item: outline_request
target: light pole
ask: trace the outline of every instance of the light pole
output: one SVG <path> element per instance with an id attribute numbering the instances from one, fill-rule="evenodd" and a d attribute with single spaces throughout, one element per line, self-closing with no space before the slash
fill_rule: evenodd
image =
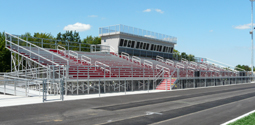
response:
<path id="1" fill-rule="evenodd" d="M 251 65 L 252 75 L 253 73 L 253 3 L 255 0 L 250 0 L 251 2 L 251 32 L 250 30 L 251 38 L 252 48 L 251 51 L 252 49 L 251 56 Z"/>

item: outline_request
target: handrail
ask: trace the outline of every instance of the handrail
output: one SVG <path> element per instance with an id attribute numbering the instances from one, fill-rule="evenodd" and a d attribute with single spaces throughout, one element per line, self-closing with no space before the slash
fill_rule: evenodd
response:
<path id="1" fill-rule="evenodd" d="M 207 66 L 206 66 L 202 64 L 200 64 L 199 67 L 200 68 L 207 70 Z"/>
<path id="2" fill-rule="evenodd" d="M 147 60 L 144 60 L 144 66 L 146 66 L 146 65 L 152 68 L 153 68 L 153 63 Z"/>
<path id="3" fill-rule="evenodd" d="M 82 55 L 81 58 L 81 63 L 84 61 L 85 62 L 91 65 L 92 65 L 91 62 L 91 58 L 88 57 L 84 55 Z M 87 59 L 87 60 L 86 61 L 86 59 Z"/>
<path id="4" fill-rule="evenodd" d="M 39 56 L 39 57 L 44 59 L 56 65 L 60 65 L 56 63 L 55 62 L 48 59 L 34 52 L 27 49 L 12 42 L 8 40 L 5 40 L 8 42 L 14 45 L 18 46 L 23 49 L 29 51 L 31 52 L 29 53 L 33 53 L 35 55 Z"/>
<path id="5" fill-rule="evenodd" d="M 170 65 L 174 66 L 174 61 L 170 60 L 171 59 L 166 59 L 165 63 L 166 61 L 166 64 L 172 64 Z"/>
<path id="6" fill-rule="evenodd" d="M 156 57 L 156 61 L 159 61 L 164 62 L 164 58 L 160 56 L 157 55 Z"/>
<path id="7" fill-rule="evenodd" d="M 220 71 L 214 68 L 210 67 L 209 70 L 210 71 Z"/>
<path id="8" fill-rule="evenodd" d="M 181 63 L 182 63 L 186 65 L 190 64 L 189 63 L 189 61 L 184 58 L 181 59 Z"/>
<path id="9" fill-rule="evenodd" d="M 101 69 L 102 69 L 109 72 L 110 74 L 111 72 L 111 67 L 110 66 L 103 63 L 99 61 L 95 61 L 95 66 L 100 68 Z M 103 66 L 98 65 L 101 64 Z M 110 68 L 108 69 L 105 68 Z M 110 76 L 111 78 L 111 73 Z"/>
<path id="10" fill-rule="evenodd" d="M 57 47 L 57 52 L 59 55 L 59 51 L 60 51 L 64 53 L 64 56 L 66 56 L 66 48 L 63 47 L 59 45 Z M 65 50 L 60 50 L 63 49 Z"/>
<path id="11" fill-rule="evenodd" d="M 116 52 L 114 47 L 110 46 L 112 45 L 107 45 L 110 47 L 110 51 L 111 53 L 111 49 L 114 53 Z"/>
<path id="12" fill-rule="evenodd" d="M 178 62 L 176 64 L 176 68 L 184 68 L 184 65 Z"/>
<path id="13" fill-rule="evenodd" d="M 127 57 L 128 61 L 129 59 L 129 54 L 124 52 L 122 52 L 121 55 L 121 57 Z"/>
<path id="14" fill-rule="evenodd" d="M 195 68 L 191 66 L 188 66 L 187 69 L 193 69 L 194 71 Z"/>
<path id="15" fill-rule="evenodd" d="M 157 81 L 160 76 L 164 74 L 165 70 L 164 72 L 164 68 L 163 67 L 155 77 L 154 81 Z"/>
<path id="16" fill-rule="evenodd" d="M 69 50 L 69 58 L 70 60 L 70 56 L 76 57 L 77 59 L 77 63 L 79 59 L 78 58 L 78 53 L 71 50 Z M 76 55 L 75 56 L 75 54 L 76 54 Z"/>
<path id="17" fill-rule="evenodd" d="M 132 56 L 132 62 L 136 62 L 135 61 L 139 63 L 141 66 L 141 59 L 140 58 L 136 56 Z"/>
<path id="18" fill-rule="evenodd" d="M 68 63 L 69 61 L 69 60 L 65 58 L 63 58 L 63 57 L 56 54 L 47 50 L 36 45 L 29 42 L 18 37 L 13 35 L 6 32 L 4 33 L 7 34 L 18 39 L 23 41 L 38 48 L 39 49 L 43 50 L 49 53 L 51 53 L 51 54 L 56 56 L 67 61 Z"/>
<path id="19" fill-rule="evenodd" d="M 161 65 L 157 64 L 156 67 L 156 69 L 160 69 L 164 68 L 164 70 L 167 70 L 165 71 L 170 73 L 170 69 Z M 160 67 L 162 68 L 159 68 Z"/>
<path id="20" fill-rule="evenodd" d="M 198 64 L 196 62 L 190 61 L 189 65 L 192 66 L 197 67 Z"/>

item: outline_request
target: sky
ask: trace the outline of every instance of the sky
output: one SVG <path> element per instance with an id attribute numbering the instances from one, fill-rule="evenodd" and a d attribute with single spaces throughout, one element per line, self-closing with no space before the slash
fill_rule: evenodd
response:
<path id="1" fill-rule="evenodd" d="M 185 52 L 200 57 L 216 60 L 234 66 L 238 64 L 251 66 L 251 36 L 249 32 L 251 29 L 251 2 L 248 0 L 189 0 L 89 0 L 46 0 L 42 1 L 36 0 L 0 0 L 1 7 L 0 8 L 1 15 L 0 22 L 0 32 L 6 32 L 19 35 L 28 32 L 32 33 L 36 32 L 51 33 L 54 37 L 60 32 L 64 33 L 67 30 L 78 30 L 82 39 L 89 35 L 95 36 L 99 36 L 99 27 L 121 24 L 173 36 L 178 38 L 176 49 L 181 52 Z"/>

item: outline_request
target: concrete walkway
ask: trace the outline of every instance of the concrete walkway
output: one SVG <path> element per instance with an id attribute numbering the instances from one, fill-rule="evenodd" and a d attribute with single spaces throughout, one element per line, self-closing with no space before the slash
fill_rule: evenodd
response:
<path id="1" fill-rule="evenodd" d="M 28 97 L 20 96 L 6 95 L 0 94 L 0 107 L 18 106 L 19 105 L 37 104 L 42 103 L 42 96 Z M 107 97 L 116 96 L 129 95 L 140 94 L 149 93 L 166 92 L 165 90 L 151 90 L 149 91 L 140 91 L 128 92 L 108 93 L 95 94 L 83 95 L 72 95 L 64 96 L 64 101 L 72 100 L 89 99 L 94 98 Z M 60 99 L 60 95 L 55 95 L 57 96 L 49 95 L 51 96 L 47 96 L 47 101 L 43 103 L 45 103 L 47 103 L 61 101 Z"/>

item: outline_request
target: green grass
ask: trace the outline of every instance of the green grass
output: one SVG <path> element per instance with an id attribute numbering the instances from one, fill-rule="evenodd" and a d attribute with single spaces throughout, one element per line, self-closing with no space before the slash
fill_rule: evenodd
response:
<path id="1" fill-rule="evenodd" d="M 228 124 L 229 125 L 255 125 L 255 113 L 253 113 L 247 116 L 232 123 Z"/>

